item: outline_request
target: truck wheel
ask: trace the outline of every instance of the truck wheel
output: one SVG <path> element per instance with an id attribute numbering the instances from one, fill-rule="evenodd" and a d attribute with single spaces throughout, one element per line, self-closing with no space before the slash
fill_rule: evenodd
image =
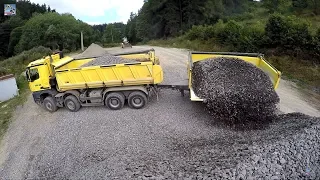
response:
<path id="1" fill-rule="evenodd" d="M 69 111 L 73 112 L 77 112 L 81 107 L 81 105 L 77 98 L 73 95 L 70 95 L 66 97 L 64 101 L 65 106 Z"/>
<path id="2" fill-rule="evenodd" d="M 125 95 L 124 97 L 123 93 L 117 93 L 113 92 L 113 93 L 108 94 L 105 100 L 105 104 L 109 109 L 114 110 L 119 110 L 123 108 L 125 101 Z"/>
<path id="3" fill-rule="evenodd" d="M 146 104 L 147 102 L 147 98 L 146 94 L 140 91 L 135 91 L 131 93 L 130 94 L 128 98 L 128 103 L 130 107 L 135 109 L 139 109 L 143 108 Z"/>
<path id="4" fill-rule="evenodd" d="M 49 96 L 45 98 L 43 102 L 44 106 L 44 108 L 48 111 L 52 113 L 53 112 L 57 111 L 58 107 L 57 108 L 56 102 L 53 97 Z"/>

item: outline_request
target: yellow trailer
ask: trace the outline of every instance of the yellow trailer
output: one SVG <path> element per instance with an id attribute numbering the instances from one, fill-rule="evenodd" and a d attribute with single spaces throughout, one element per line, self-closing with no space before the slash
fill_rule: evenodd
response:
<path id="1" fill-rule="evenodd" d="M 172 84 L 168 85 L 159 85 L 160 88 L 169 88 L 176 89 L 180 90 L 181 94 L 184 95 L 184 91 L 187 91 L 186 90 L 190 92 L 190 100 L 193 101 L 205 102 L 207 100 L 199 98 L 194 92 L 192 84 L 192 68 L 194 63 L 200 61 L 210 58 L 224 57 L 237 58 L 252 64 L 259 68 L 269 76 L 273 84 L 275 89 L 278 87 L 280 80 L 281 76 L 281 72 L 279 71 L 268 62 L 265 60 L 263 54 L 253 53 L 242 53 L 220 52 L 198 52 L 194 51 L 189 53 L 189 56 L 187 66 L 187 71 L 188 79 L 184 81 L 177 83 L 173 85 Z"/>
<path id="2" fill-rule="evenodd" d="M 146 104 L 151 93 L 155 86 L 163 81 L 163 72 L 161 66 L 157 65 L 156 58 L 154 52 L 150 51 L 146 54 L 141 52 L 136 54 L 117 55 L 129 58 L 136 57 L 135 59 L 144 58 L 148 58 L 147 62 L 136 62 L 121 64 L 117 64 L 79 68 L 83 65 L 93 60 L 95 58 L 79 59 L 75 59 L 68 57 L 61 58 L 60 54 L 45 57 L 39 60 L 32 62 L 28 65 L 26 73 L 33 96 L 35 102 L 41 105 L 50 112 L 54 112 L 60 107 L 64 106 L 71 111 L 75 112 L 79 110 L 81 106 L 91 106 L 104 105 L 113 110 L 117 110 L 122 108 L 127 100 L 130 107 L 137 109 L 143 108 Z"/>

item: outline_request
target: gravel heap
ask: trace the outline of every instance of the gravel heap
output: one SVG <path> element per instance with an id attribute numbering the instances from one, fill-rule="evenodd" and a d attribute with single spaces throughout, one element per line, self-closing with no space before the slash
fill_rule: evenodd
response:
<path id="1" fill-rule="evenodd" d="M 82 59 L 86 58 L 99 57 L 104 55 L 109 54 L 107 51 L 100 46 L 96 44 L 92 43 L 85 51 L 78 55 L 73 58 L 76 59 Z"/>
<path id="2" fill-rule="evenodd" d="M 125 169 L 132 172 L 126 178 L 143 179 L 226 179 L 235 179 L 239 180 L 250 179 L 270 179 L 274 180 L 281 179 L 316 179 L 320 177 L 320 136 L 319 132 L 320 128 L 320 118 L 312 117 L 298 113 L 277 116 L 277 121 L 271 124 L 270 127 L 264 130 L 248 131 L 226 131 L 216 136 L 209 139 L 170 139 L 168 142 L 173 149 L 175 153 L 164 157 L 145 155 L 141 154 L 140 158 L 131 160 Z"/>
<path id="3" fill-rule="evenodd" d="M 107 65 L 115 64 L 130 63 L 139 62 L 135 60 L 127 59 L 123 58 L 114 56 L 109 54 L 106 54 L 102 56 L 94 59 L 94 60 L 81 66 L 82 67 L 96 66 Z"/>
<path id="4" fill-rule="evenodd" d="M 290 114 L 281 115 L 277 118 L 278 122 L 274 124 L 263 133 L 260 134 L 258 139 L 255 139 L 256 144 L 249 146 L 250 156 L 237 164 L 236 169 L 239 178 L 246 179 L 252 177 L 255 179 L 263 178 L 268 179 L 318 179 L 320 175 L 320 118 L 312 117 L 298 113 L 294 113 Z"/>
<path id="5" fill-rule="evenodd" d="M 215 117 L 230 125 L 235 125 L 246 126 L 249 124 L 253 126 L 260 127 L 260 125 L 271 121 L 274 117 L 277 104 L 280 100 L 269 77 L 263 71 L 251 64 L 239 59 L 231 58 L 220 58 L 208 59 L 194 63 L 192 72 L 193 77 L 192 82 L 195 93 L 201 98 L 208 100 L 206 105 L 209 112 Z"/>
<path id="6" fill-rule="evenodd" d="M 94 60 L 81 66 L 82 67 L 97 66 L 115 64 L 129 63 L 138 62 L 135 60 L 125 59 L 123 58 L 114 56 L 110 54 L 100 46 L 96 44 L 92 43 L 84 52 L 74 57 L 74 59 L 80 59 L 96 57 Z"/>

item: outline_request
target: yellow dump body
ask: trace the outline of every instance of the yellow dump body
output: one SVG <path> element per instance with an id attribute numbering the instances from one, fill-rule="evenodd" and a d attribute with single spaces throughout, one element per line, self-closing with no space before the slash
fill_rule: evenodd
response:
<path id="1" fill-rule="evenodd" d="M 125 53 L 115 54 L 113 55 L 121 57 L 123 58 L 136 60 L 140 62 L 152 62 L 159 65 L 160 64 L 159 59 L 159 58 L 155 56 L 155 50 L 153 49 L 148 49 L 150 50 L 138 51 Z"/>
<path id="2" fill-rule="evenodd" d="M 223 57 L 237 58 L 243 60 L 256 66 L 266 73 L 270 78 L 273 84 L 275 89 L 278 87 L 280 80 L 281 76 L 281 72 L 279 71 L 269 63 L 262 57 L 264 56 L 260 54 L 248 53 L 223 53 L 203 52 L 190 52 L 189 56 L 188 67 L 188 76 L 189 80 L 190 98 L 193 101 L 203 101 L 203 99 L 201 99 L 197 96 L 195 94 L 193 90 L 192 83 L 192 69 L 193 63 L 210 58 Z"/>
<path id="3" fill-rule="evenodd" d="M 93 60 L 93 58 L 86 59 L 82 59 L 76 60 L 70 57 L 68 58 L 64 58 L 57 62 L 53 63 L 52 63 L 56 70 L 60 70 L 71 69 L 77 68 Z"/>
<path id="4" fill-rule="evenodd" d="M 116 54 L 113 56 L 123 57 L 121 58 L 130 59 L 136 60 L 142 62 L 153 62 L 153 64 L 159 64 L 159 58 L 155 56 L 155 52 L 152 48 L 151 50 L 147 50 L 138 52 L 132 52 L 120 54 Z M 58 59 L 54 59 L 53 63 L 52 63 L 56 70 L 61 70 L 78 68 L 83 65 L 92 61 L 94 58 L 74 59 L 70 57 L 64 57 L 66 58 Z M 58 55 L 57 57 L 54 58 L 58 58 Z"/>
<path id="5" fill-rule="evenodd" d="M 161 66 L 155 65 L 151 62 L 142 62 L 140 63 L 123 64 L 119 64 L 104 66 L 96 66 L 81 68 L 58 70 L 56 70 L 56 78 L 58 86 L 58 91 L 64 91 L 77 89 L 96 88 L 108 87 L 123 86 L 147 85 L 160 84 L 163 80 L 163 72 Z"/>

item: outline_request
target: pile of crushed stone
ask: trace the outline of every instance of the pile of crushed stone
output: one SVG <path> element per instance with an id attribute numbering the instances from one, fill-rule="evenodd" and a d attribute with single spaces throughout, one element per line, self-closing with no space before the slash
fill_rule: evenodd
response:
<path id="1" fill-rule="evenodd" d="M 100 46 L 96 44 L 92 43 L 84 52 L 74 57 L 74 59 L 79 59 L 92 58 L 94 57 L 95 59 L 90 62 L 83 65 L 80 67 L 98 66 L 115 64 L 130 63 L 138 62 L 136 60 L 126 59 L 119 57 L 114 56 L 110 54 L 104 49 Z"/>
<path id="2" fill-rule="evenodd" d="M 97 66 L 108 65 L 115 64 L 132 63 L 138 62 L 138 61 L 131 59 L 127 59 L 119 57 L 114 56 L 109 54 L 106 54 L 100 57 L 96 58 L 90 62 L 87 63 L 81 66 L 82 67 Z"/>
<path id="3" fill-rule="evenodd" d="M 192 73 L 193 77 L 192 81 L 194 90 L 197 96 L 207 100 L 207 110 L 217 119 L 222 120 L 229 125 L 235 125 L 246 126 L 249 124 L 255 127 L 260 127 L 260 125 L 265 123 L 270 122 L 274 119 L 276 107 L 280 100 L 269 77 L 263 71 L 251 64 L 239 59 L 233 58 L 225 58 L 221 57 L 201 61 L 194 63 Z"/>
<path id="4" fill-rule="evenodd" d="M 184 137 L 168 139 L 165 144 L 173 149 L 172 154 L 167 154 L 164 158 L 162 154 L 158 154 L 152 155 L 145 153 L 126 160 L 126 173 L 122 173 L 124 179 L 235 179 L 239 180 L 250 179 L 317 179 L 320 177 L 320 132 L 320 118 L 312 117 L 299 113 L 293 113 L 289 114 L 283 114 L 276 117 L 277 120 L 264 130 L 246 131 L 235 131 L 226 129 L 215 136 L 191 139 Z M 117 176 L 115 175 L 108 177 L 111 178 Z"/>
<path id="5" fill-rule="evenodd" d="M 76 59 L 82 59 L 87 58 L 98 57 L 103 56 L 109 54 L 107 51 L 100 46 L 96 44 L 92 43 L 85 51 L 78 55 L 73 58 Z"/>

